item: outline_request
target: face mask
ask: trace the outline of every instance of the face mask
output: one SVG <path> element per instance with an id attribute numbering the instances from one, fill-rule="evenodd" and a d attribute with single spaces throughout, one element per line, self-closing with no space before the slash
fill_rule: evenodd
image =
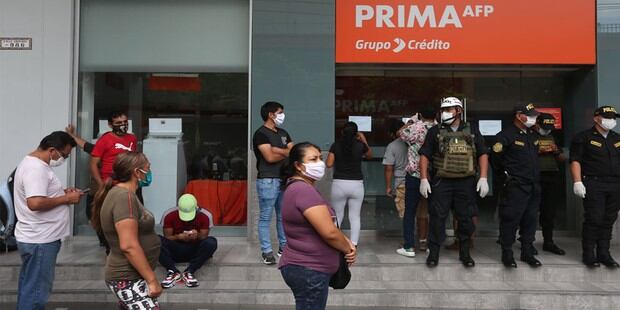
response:
<path id="1" fill-rule="evenodd" d="M 616 125 L 616 119 L 610 118 L 602 118 L 601 120 L 601 124 L 600 124 L 603 129 L 608 130 L 608 131 L 613 129 Z"/>
<path id="2" fill-rule="evenodd" d="M 321 180 L 325 173 L 326 164 L 322 161 L 318 161 L 320 162 L 308 163 L 304 163 L 305 168 L 306 168 L 303 174 L 308 177 L 316 181 Z"/>
<path id="3" fill-rule="evenodd" d="M 147 172 L 141 169 L 137 169 L 141 172 L 145 174 L 145 179 L 143 180 L 139 180 L 139 184 L 138 182 L 139 187 L 145 187 L 149 186 L 152 182 L 152 171 L 150 170 Z"/>
<path id="4" fill-rule="evenodd" d="M 527 128 L 529 128 L 536 124 L 537 117 L 535 116 L 527 116 L 527 120 L 523 123 Z"/>
<path id="5" fill-rule="evenodd" d="M 285 114 L 283 113 L 278 113 L 275 118 L 274 121 L 277 127 L 278 126 L 282 126 L 284 122 L 285 118 Z"/>
<path id="6" fill-rule="evenodd" d="M 455 118 L 453 113 L 449 112 L 442 112 L 441 114 L 441 118 L 442 122 L 449 125 L 453 123 Z"/>
<path id="7" fill-rule="evenodd" d="M 550 134 L 551 132 L 551 130 L 547 130 L 540 128 L 539 127 L 538 133 L 543 136 L 546 136 Z"/>
<path id="8" fill-rule="evenodd" d="M 65 159 L 60 152 L 56 151 L 58 153 L 59 157 L 60 158 L 56 160 L 52 159 L 51 155 L 50 154 L 50 159 L 49 166 L 52 167 L 58 167 L 64 164 Z"/>
<path id="9" fill-rule="evenodd" d="M 123 135 L 127 133 L 128 131 L 128 125 L 120 125 L 116 126 L 112 126 L 112 132 L 118 135 Z"/>

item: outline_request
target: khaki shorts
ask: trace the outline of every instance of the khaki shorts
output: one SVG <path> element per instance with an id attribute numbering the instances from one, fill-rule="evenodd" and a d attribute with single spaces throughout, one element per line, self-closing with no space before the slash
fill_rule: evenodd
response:
<path id="1" fill-rule="evenodd" d="M 396 208 L 398 212 L 399 217 L 402 218 L 404 217 L 405 207 L 405 194 L 406 188 L 404 183 L 396 187 L 394 200 Z"/>

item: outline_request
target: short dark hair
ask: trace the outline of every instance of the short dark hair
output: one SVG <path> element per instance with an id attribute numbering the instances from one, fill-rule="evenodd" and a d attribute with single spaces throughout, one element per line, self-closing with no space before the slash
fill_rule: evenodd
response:
<path id="1" fill-rule="evenodd" d="M 397 135 L 398 130 L 404 126 L 404 123 L 400 120 L 396 119 L 392 119 L 389 125 L 388 129 L 390 134 Z"/>
<path id="2" fill-rule="evenodd" d="M 108 123 L 112 124 L 111 123 L 113 122 L 113 119 L 123 116 L 127 116 L 127 112 L 119 110 L 117 110 L 110 112 L 108 115 Z"/>
<path id="3" fill-rule="evenodd" d="M 55 131 L 42 139 L 38 147 L 38 148 L 42 150 L 46 150 L 50 148 L 61 149 L 69 145 L 72 147 L 76 147 L 76 141 L 67 133 L 63 131 Z"/>
<path id="4" fill-rule="evenodd" d="M 424 119 L 434 119 L 436 116 L 436 111 L 437 111 L 433 106 L 429 104 L 424 104 L 426 105 L 423 105 L 420 111 L 420 113 Z"/>
<path id="5" fill-rule="evenodd" d="M 277 102 L 273 101 L 268 101 L 261 106 L 261 110 L 260 111 L 263 121 L 267 120 L 269 116 L 269 113 L 274 113 L 279 109 L 284 109 L 283 105 Z"/>

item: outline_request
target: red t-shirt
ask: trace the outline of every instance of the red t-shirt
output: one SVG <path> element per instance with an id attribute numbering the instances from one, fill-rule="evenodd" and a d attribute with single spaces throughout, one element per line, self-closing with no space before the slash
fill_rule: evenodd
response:
<path id="1" fill-rule="evenodd" d="M 136 150 L 137 140 L 133 134 L 126 134 L 122 136 L 117 136 L 110 131 L 102 136 L 96 143 L 91 155 L 101 159 L 101 164 L 100 173 L 102 181 L 106 181 L 113 173 L 113 164 L 115 159 L 118 154 Z"/>
<path id="2" fill-rule="evenodd" d="M 190 231 L 194 229 L 199 232 L 202 229 L 209 229 L 210 225 L 209 217 L 205 213 L 197 212 L 194 220 L 188 222 L 182 221 L 179 217 L 178 210 L 167 214 L 164 220 L 163 228 L 173 228 L 173 234 L 179 234 L 185 231 Z"/>

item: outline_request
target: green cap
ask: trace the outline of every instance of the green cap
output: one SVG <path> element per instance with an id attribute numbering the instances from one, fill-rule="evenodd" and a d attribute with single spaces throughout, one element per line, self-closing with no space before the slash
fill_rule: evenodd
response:
<path id="1" fill-rule="evenodd" d="M 191 221 L 195 218 L 196 214 L 197 206 L 197 201 L 195 197 L 191 194 L 184 194 L 179 198 L 178 202 L 179 216 L 182 221 Z"/>

